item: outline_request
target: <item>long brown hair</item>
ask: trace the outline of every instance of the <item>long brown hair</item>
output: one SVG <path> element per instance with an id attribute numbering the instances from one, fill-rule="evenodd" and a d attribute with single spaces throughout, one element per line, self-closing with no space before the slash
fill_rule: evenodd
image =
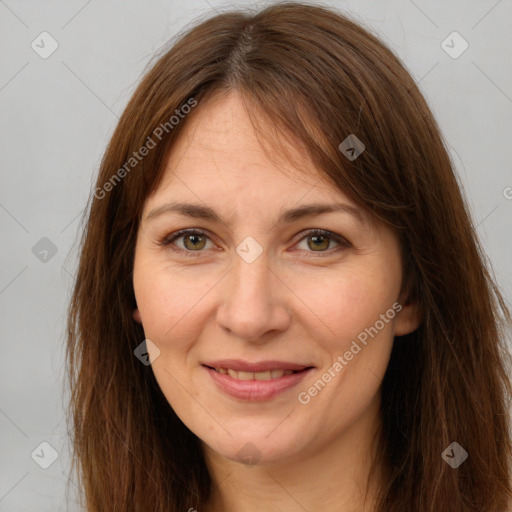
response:
<path id="1" fill-rule="evenodd" d="M 159 57 L 143 79 L 123 113 L 102 160 L 97 183 L 87 208 L 76 283 L 69 309 L 67 347 L 73 465 L 89 512 L 169 511 L 200 510 L 208 500 L 212 486 L 198 438 L 179 420 L 160 390 L 151 368 L 134 357 L 134 349 L 145 339 L 142 327 L 131 318 L 135 302 L 132 280 L 135 241 L 144 201 L 160 182 L 165 157 L 190 117 L 214 91 L 239 90 L 256 125 L 265 122 L 259 133 L 275 144 L 283 135 L 302 144 L 319 170 L 346 195 L 397 231 L 402 248 L 405 279 L 409 300 L 419 304 L 423 321 L 414 333 L 395 338 L 389 366 L 382 383 L 382 429 L 375 441 L 386 471 L 377 510 L 381 512 L 505 512 L 511 492 L 510 477 L 511 442 L 507 401 L 511 393 L 504 325 L 510 324 L 510 315 L 492 278 L 440 131 L 419 89 L 397 57 L 370 30 L 329 8 L 291 2 L 274 4 L 258 12 L 229 11 L 202 21 L 184 32 Z M 468 459 L 455 470 L 442 459 L 442 453 L 454 440 L 468 452 Z M 338 146 L 351 134 L 366 145 L 359 157 L 351 161 Z"/>

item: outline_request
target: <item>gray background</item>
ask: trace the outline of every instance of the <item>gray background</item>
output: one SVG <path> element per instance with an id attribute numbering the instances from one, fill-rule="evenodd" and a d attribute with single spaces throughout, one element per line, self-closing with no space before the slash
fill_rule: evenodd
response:
<path id="1" fill-rule="evenodd" d="M 19 512 L 79 510 L 74 503 L 74 485 L 70 483 L 70 496 L 65 494 L 69 466 L 69 443 L 64 415 L 64 318 L 76 267 L 75 244 L 81 215 L 105 148 L 119 116 L 152 55 L 174 34 L 200 15 L 247 3 L 230 4 L 212 0 L 170 1 L 32 1 L 0 0 L 0 136 L 2 143 L 0 205 L 1 246 L 0 251 L 0 301 L 2 337 L 0 364 L 0 511 Z M 512 178 L 512 120 L 511 1 L 376 1 L 327 2 L 352 14 L 355 19 L 374 29 L 401 58 L 419 85 L 438 120 L 471 206 L 478 232 L 509 304 L 512 296 L 511 258 Z M 450 57 L 440 44 L 455 30 L 469 43 L 468 49 L 457 58 Z M 58 42 L 58 49 L 45 60 L 30 45 L 45 30 Z M 31 458 L 49 462 L 49 448 L 37 448 L 44 440 L 54 447 L 59 456 L 48 469 L 43 469 Z M 48 244 L 48 238 L 58 251 L 43 253 Z"/>

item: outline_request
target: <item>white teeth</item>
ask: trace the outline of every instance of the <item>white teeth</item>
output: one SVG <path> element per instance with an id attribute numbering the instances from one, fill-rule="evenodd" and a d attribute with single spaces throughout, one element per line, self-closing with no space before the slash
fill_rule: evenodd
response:
<path id="1" fill-rule="evenodd" d="M 229 369 L 227 369 L 227 372 L 229 376 L 235 379 L 238 379 L 238 371 L 233 370 Z"/>
<path id="2" fill-rule="evenodd" d="M 285 375 L 290 375 L 295 372 L 291 370 L 275 369 L 277 370 L 270 370 L 259 372 L 254 372 L 238 371 L 230 369 L 220 368 L 214 368 L 218 373 L 227 374 L 231 377 L 237 380 L 254 380 L 265 381 L 273 379 L 281 378 Z"/>
<path id="3" fill-rule="evenodd" d="M 241 380 L 253 380 L 254 378 L 254 373 L 252 372 L 239 371 L 238 374 L 238 379 Z M 230 370 L 227 371 L 230 372 Z"/>
<path id="4" fill-rule="evenodd" d="M 254 374 L 254 378 L 255 380 L 266 381 L 271 380 L 272 376 L 271 375 L 271 371 L 265 371 L 261 372 L 255 372 Z"/>

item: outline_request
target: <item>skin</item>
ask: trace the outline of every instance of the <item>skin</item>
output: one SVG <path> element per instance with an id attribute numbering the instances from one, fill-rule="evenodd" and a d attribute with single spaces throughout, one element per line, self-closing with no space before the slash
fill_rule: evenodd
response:
<path id="1" fill-rule="evenodd" d="M 354 511 L 369 510 L 383 470 L 380 466 L 368 489 L 366 507 L 363 502 L 372 453 L 370 442 L 380 427 L 380 387 L 389 359 L 394 337 L 414 331 L 419 323 L 416 307 L 401 296 L 402 266 L 397 236 L 382 224 L 341 212 L 304 217 L 289 224 L 275 224 L 282 210 L 315 202 L 357 205 L 320 175 L 305 156 L 300 170 L 289 164 L 271 162 L 262 148 L 236 91 L 216 95 L 194 112 L 168 158 L 163 182 L 145 204 L 136 244 L 133 279 L 137 307 L 133 315 L 160 353 L 149 347 L 153 372 L 170 405 L 188 428 L 201 439 L 215 491 L 205 511 Z M 265 402 L 252 402 L 230 397 L 219 390 L 201 362 L 222 358 L 244 359 L 252 362 L 275 359 L 316 366 L 299 385 Z M 306 391 L 346 352 L 359 334 L 378 320 L 396 302 L 403 308 L 389 321 L 346 365 L 307 405 L 299 402 L 297 393 Z M 171 201 L 198 203 L 215 209 L 224 222 L 192 218 L 171 211 L 145 219 L 151 211 Z M 252 264 L 240 257 L 235 248 L 250 235 L 264 250 Z M 328 230 L 350 241 L 348 248 L 328 237 L 315 246 L 314 235 L 302 233 L 309 228 Z M 207 231 L 207 237 L 182 236 L 166 247 L 159 242 L 184 227 Z M 249 442 L 256 464 L 244 464 L 237 453 Z"/>

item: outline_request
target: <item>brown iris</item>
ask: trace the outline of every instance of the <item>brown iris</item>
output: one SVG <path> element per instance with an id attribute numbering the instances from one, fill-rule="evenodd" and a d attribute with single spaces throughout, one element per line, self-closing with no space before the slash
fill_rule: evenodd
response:
<path id="1" fill-rule="evenodd" d="M 314 235 L 316 236 L 312 236 L 308 237 L 308 246 L 312 249 L 328 249 L 329 243 L 329 238 L 325 236 L 321 235 Z M 314 240 L 313 244 L 310 243 L 309 240 Z M 322 245 L 322 238 L 323 240 L 324 245 Z"/>
<path id="2" fill-rule="evenodd" d="M 184 244 L 187 249 L 203 249 L 206 242 L 206 237 L 198 234 L 190 234 L 184 236 Z M 191 245 L 189 246 L 186 241 L 191 241 Z"/>

